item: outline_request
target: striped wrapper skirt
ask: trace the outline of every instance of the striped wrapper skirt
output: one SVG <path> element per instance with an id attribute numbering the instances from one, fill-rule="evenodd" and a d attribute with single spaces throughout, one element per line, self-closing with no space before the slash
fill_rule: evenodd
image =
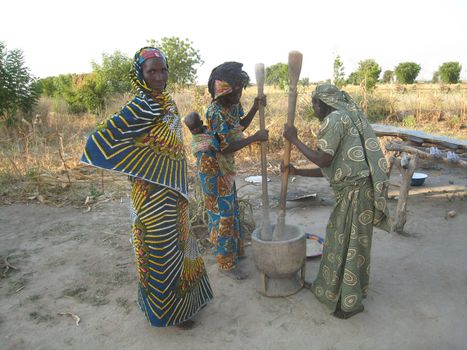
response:
<path id="1" fill-rule="evenodd" d="M 213 295 L 206 271 L 203 259 L 198 249 L 197 242 L 192 233 L 190 224 L 187 199 L 178 192 L 170 188 L 147 182 L 136 178 L 133 182 L 132 197 L 132 238 L 136 260 L 137 273 L 139 281 L 138 292 L 138 303 L 151 325 L 158 327 L 174 326 L 190 319 L 203 307 L 212 300 Z"/>

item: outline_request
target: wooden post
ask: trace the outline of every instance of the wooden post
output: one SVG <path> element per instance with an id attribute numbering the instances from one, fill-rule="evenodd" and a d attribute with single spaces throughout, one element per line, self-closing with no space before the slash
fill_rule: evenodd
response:
<path id="1" fill-rule="evenodd" d="M 412 176 L 418 164 L 418 156 L 414 155 L 410 158 L 404 151 L 401 155 L 401 159 L 397 159 L 396 164 L 401 172 L 402 178 L 396 212 L 396 222 L 393 230 L 399 234 L 405 234 L 404 229 L 405 224 L 407 220 L 407 203 L 411 182 Z"/>

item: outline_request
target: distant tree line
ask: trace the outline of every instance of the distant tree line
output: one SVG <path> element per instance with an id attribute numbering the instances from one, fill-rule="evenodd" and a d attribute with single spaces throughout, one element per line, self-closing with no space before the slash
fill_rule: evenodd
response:
<path id="1" fill-rule="evenodd" d="M 347 84 L 356 85 L 360 85 L 369 90 L 373 89 L 377 83 L 389 83 L 396 82 L 402 84 L 413 84 L 422 68 L 419 64 L 412 62 L 403 62 L 398 64 L 394 70 L 385 70 L 381 78 L 382 67 L 373 59 L 367 59 L 359 62 L 357 70 L 350 73 L 346 80 L 345 78 L 344 67 L 341 57 L 337 55 L 334 61 L 332 83 L 340 87 Z M 432 81 L 435 83 L 440 82 L 447 84 L 454 84 L 460 82 L 460 74 L 462 67 L 459 62 L 447 62 L 442 64 L 434 74 Z M 288 84 L 288 68 L 286 63 L 278 63 L 266 68 L 266 72 L 265 80 L 266 84 L 275 86 L 282 89 L 286 88 Z M 300 81 L 309 84 L 309 79 Z"/>
<path id="2" fill-rule="evenodd" d="M 27 116 L 41 95 L 56 98 L 61 98 L 67 102 L 72 113 L 88 112 L 99 113 L 105 105 L 107 100 L 117 94 L 131 93 L 131 85 L 128 77 L 131 66 L 132 59 L 118 50 L 111 54 L 102 53 L 102 63 L 91 62 L 92 72 L 84 74 L 66 74 L 40 79 L 33 76 L 24 61 L 23 54 L 20 49 L 8 50 L 5 43 L 0 42 L 0 120 L 12 125 L 20 113 Z M 336 56 L 333 66 L 333 77 L 329 80 L 339 86 L 349 84 L 360 85 L 370 90 L 378 83 L 385 83 L 396 82 L 404 84 L 413 84 L 421 69 L 419 64 L 412 62 L 404 62 L 397 65 L 393 71 L 387 69 L 380 78 L 382 69 L 374 59 L 360 60 L 357 70 L 351 73 L 345 78 L 344 66 L 340 56 Z M 194 48 L 192 42 L 187 39 L 182 40 L 177 37 L 165 37 L 158 42 L 153 39 L 148 40 L 148 45 L 158 46 L 167 54 L 170 72 L 169 89 L 173 90 L 194 83 L 196 79 L 197 70 L 195 66 L 203 63 L 199 51 Z M 266 68 L 265 83 L 285 90 L 288 86 L 288 66 L 284 63 L 278 63 Z M 442 82 L 446 84 L 458 83 L 462 67 L 459 62 L 444 62 L 433 76 L 433 82 Z M 309 78 L 302 78 L 299 82 L 303 87 L 310 84 Z"/>

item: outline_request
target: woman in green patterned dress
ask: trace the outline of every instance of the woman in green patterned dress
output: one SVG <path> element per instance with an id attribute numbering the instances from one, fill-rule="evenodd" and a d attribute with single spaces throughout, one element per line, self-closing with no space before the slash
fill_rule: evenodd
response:
<path id="1" fill-rule="evenodd" d="M 315 114 L 321 122 L 316 150 L 311 149 L 299 140 L 296 128 L 285 126 L 284 137 L 297 147 L 306 157 L 320 167 L 311 169 L 298 169 L 289 165 L 289 174 L 301 176 L 325 176 L 334 190 L 336 202 L 327 226 L 323 254 L 321 259 L 319 273 L 311 288 L 318 300 L 327 306 L 336 317 L 346 319 L 364 310 L 362 299 L 366 297 L 368 290 L 370 263 L 370 254 L 373 226 L 389 231 L 390 227 L 388 211 L 384 194 L 388 182 L 387 175 L 388 165 L 372 128 L 361 110 L 347 93 L 330 84 L 324 84 L 317 86 L 312 95 L 312 103 Z"/>

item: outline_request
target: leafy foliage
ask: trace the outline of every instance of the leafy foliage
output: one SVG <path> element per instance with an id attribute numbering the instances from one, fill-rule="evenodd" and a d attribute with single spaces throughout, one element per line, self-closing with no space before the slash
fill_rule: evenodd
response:
<path id="1" fill-rule="evenodd" d="M 413 62 L 403 62 L 398 65 L 395 69 L 395 74 L 398 82 L 404 84 L 413 84 L 421 69 L 420 65 Z"/>
<path id="2" fill-rule="evenodd" d="M 164 37 L 158 42 L 153 39 L 147 41 L 149 45 L 157 47 L 161 49 L 167 57 L 170 72 L 169 77 L 168 86 L 172 89 L 194 83 L 197 77 L 197 70 L 194 66 L 203 64 L 204 62 L 201 58 L 199 51 L 194 48 L 192 42 L 187 39 L 182 40 L 177 37 Z"/>
<path id="3" fill-rule="evenodd" d="M 265 84 L 274 86 L 284 90 L 288 85 L 288 65 L 284 63 L 278 63 L 266 68 L 265 73 Z"/>
<path id="4" fill-rule="evenodd" d="M 347 80 L 347 84 L 355 85 L 359 85 L 359 77 L 357 72 L 352 72 L 349 76 Z"/>
<path id="5" fill-rule="evenodd" d="M 448 84 L 455 84 L 459 82 L 460 77 L 460 73 L 462 69 L 462 67 L 459 62 L 444 62 L 439 68 L 439 77 L 442 82 Z"/>
<path id="6" fill-rule="evenodd" d="M 68 104 L 72 113 L 80 113 L 86 111 L 99 114 L 103 109 L 107 99 L 116 94 L 121 94 L 131 92 L 131 84 L 129 78 L 129 73 L 131 66 L 131 59 L 123 54 L 119 51 L 116 51 L 112 54 L 102 54 L 102 64 L 92 62 L 93 72 L 85 74 L 67 74 L 54 77 L 49 77 L 39 80 L 42 94 L 46 96 L 63 98 Z"/>
<path id="7" fill-rule="evenodd" d="M 333 68 L 333 84 L 340 88 L 345 84 L 345 80 L 344 67 L 343 63 L 339 55 L 337 55 L 334 61 Z"/>
<path id="8" fill-rule="evenodd" d="M 383 74 L 382 82 L 386 84 L 393 82 L 394 76 L 394 72 L 390 70 L 385 70 Z"/>
<path id="9" fill-rule="evenodd" d="M 131 68 L 132 60 L 121 52 L 117 50 L 111 55 L 104 53 L 102 56 L 102 65 L 92 61 L 92 66 L 95 77 L 96 88 L 104 92 L 104 95 L 108 95 L 116 93 L 125 93 L 131 91 L 131 84 L 129 78 L 129 73 Z"/>
<path id="10" fill-rule="evenodd" d="M 310 85 L 310 81 L 308 77 L 307 77 L 300 79 L 298 83 L 300 86 L 307 87 Z"/>
<path id="11" fill-rule="evenodd" d="M 381 72 L 381 68 L 375 60 L 371 59 L 367 59 L 359 62 L 359 66 L 356 72 L 351 73 L 347 81 L 350 84 L 357 85 L 361 85 L 367 90 L 373 89 L 378 81 Z"/>
<path id="12" fill-rule="evenodd" d="M 25 64 L 22 51 L 18 49 L 8 51 L 4 43 L 0 41 L 0 117 L 3 117 L 9 126 L 14 123 L 19 111 L 26 114 L 30 112 L 37 101 L 39 96 L 39 89 L 36 80 L 31 74 L 28 67 Z"/>

